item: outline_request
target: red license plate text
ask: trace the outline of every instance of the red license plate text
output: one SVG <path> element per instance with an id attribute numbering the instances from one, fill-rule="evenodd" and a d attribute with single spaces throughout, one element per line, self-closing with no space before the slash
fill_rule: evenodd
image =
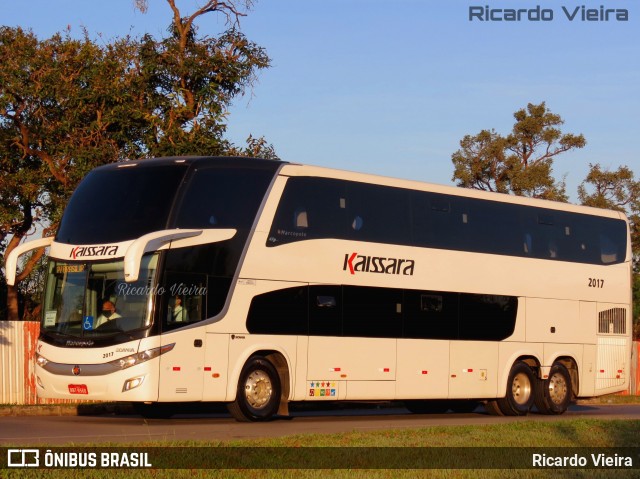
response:
<path id="1" fill-rule="evenodd" d="M 88 389 L 86 385 L 82 384 L 70 384 L 69 383 L 68 388 L 70 394 L 83 394 L 87 395 L 88 393 Z"/>

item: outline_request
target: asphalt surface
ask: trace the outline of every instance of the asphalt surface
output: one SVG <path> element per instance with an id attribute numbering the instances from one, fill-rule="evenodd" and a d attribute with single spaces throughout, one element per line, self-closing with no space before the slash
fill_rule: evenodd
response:
<path id="1" fill-rule="evenodd" d="M 399 404 L 342 405 L 321 410 L 305 407 L 292 407 L 290 416 L 275 419 L 265 423 L 238 423 L 222 409 L 197 410 L 191 407 L 170 419 L 145 419 L 124 407 L 106 407 L 86 408 L 81 415 L 41 415 L 25 416 L 5 415 L 0 417 L 0 446 L 48 445 L 55 446 L 92 443 L 130 443 L 185 440 L 227 441 L 231 440 L 309 434 L 323 434 L 426 427 L 431 426 L 495 424 L 528 421 L 561 421 L 578 418 L 621 419 L 640 419 L 640 404 L 611 405 L 595 404 L 572 405 L 562 416 L 546 416 L 533 413 L 523 417 L 499 417 L 487 415 L 481 405 L 472 413 L 424 414 L 412 414 Z"/>

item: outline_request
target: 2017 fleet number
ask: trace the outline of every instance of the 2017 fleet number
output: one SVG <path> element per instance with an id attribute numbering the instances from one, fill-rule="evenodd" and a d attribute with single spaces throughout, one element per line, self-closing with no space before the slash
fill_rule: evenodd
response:
<path id="1" fill-rule="evenodd" d="M 588 286 L 594 288 L 603 288 L 604 284 L 604 279 L 596 278 L 588 278 L 589 283 Z"/>

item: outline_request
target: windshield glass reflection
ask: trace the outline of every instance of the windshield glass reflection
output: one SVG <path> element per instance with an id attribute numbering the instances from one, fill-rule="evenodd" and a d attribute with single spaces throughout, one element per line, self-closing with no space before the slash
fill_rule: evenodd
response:
<path id="1" fill-rule="evenodd" d="M 142 260 L 138 282 L 125 283 L 123 261 L 96 263 L 87 263 L 67 262 L 50 260 L 42 323 L 42 331 L 74 336 L 94 338 L 144 329 L 151 325 L 152 304 L 155 286 L 155 274 L 158 255 L 146 255 Z"/>

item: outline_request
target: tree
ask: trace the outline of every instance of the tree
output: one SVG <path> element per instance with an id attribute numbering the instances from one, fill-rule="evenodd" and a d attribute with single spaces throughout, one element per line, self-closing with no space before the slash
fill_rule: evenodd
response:
<path id="1" fill-rule="evenodd" d="M 583 135 L 563 134 L 558 127 L 564 123 L 561 117 L 547 109 L 545 101 L 537 105 L 529 103 L 527 107 L 514 112 L 515 123 L 510 134 L 505 137 L 492 130 L 482 130 L 478 135 L 466 135 L 460 142 L 461 148 L 452 155 L 454 170 L 453 179 L 458 186 L 538 198 L 562 201 L 567 201 L 564 182 L 555 180 L 552 175 L 553 160 L 561 153 L 585 146 L 586 142 Z"/>
<path id="2" fill-rule="evenodd" d="M 225 122 L 228 109 L 233 99 L 252 86 L 258 71 L 268 67 L 270 61 L 264 49 L 250 41 L 237 29 L 239 17 L 245 15 L 235 3 L 210 0 L 189 16 L 183 16 L 173 0 L 167 0 L 173 15 L 168 37 L 159 41 L 147 34 L 141 40 L 139 58 L 141 71 L 147 87 L 147 110 L 148 128 L 141 140 L 148 156 L 160 156 L 190 154 L 225 154 L 234 147 L 222 138 L 226 128 Z M 198 37 L 195 21 L 199 16 L 216 11 L 224 15 L 230 28 L 218 37 Z M 138 8 L 145 9 L 146 2 L 137 1 Z M 251 6 L 250 2 L 239 3 L 247 8 Z"/>
<path id="3" fill-rule="evenodd" d="M 247 148 L 239 148 L 224 139 L 228 109 L 232 101 L 251 87 L 258 71 L 269 66 L 269 58 L 262 48 L 247 40 L 238 29 L 239 20 L 251 5 L 250 1 L 208 1 L 189 16 L 182 16 L 174 0 L 167 0 L 173 14 L 168 36 L 159 40 L 147 35 L 139 39 L 123 38 L 105 45 L 92 41 L 86 32 L 82 39 L 72 39 L 68 32 L 43 40 L 19 28 L 0 27 L 0 138 L 0 253 L 8 254 L 25 238 L 39 230 L 46 236 L 55 230 L 63 208 L 81 178 L 95 166 L 116 161 L 166 155 L 265 154 L 277 157 L 273 148 L 262 138 L 249 137 Z M 217 37 L 198 37 L 195 22 L 199 16 L 213 12 L 223 15 L 229 29 Z M 17 288 L 7 287 L 7 319 L 18 320 Z M 17 278 L 17 282 L 23 281 L 38 263 L 43 250 L 28 258 Z M 144 11 L 147 2 L 136 0 L 137 7 Z"/>
<path id="4" fill-rule="evenodd" d="M 135 81 L 135 75 L 129 67 L 135 51 L 127 38 L 103 48 L 90 41 L 86 35 L 80 41 L 58 34 L 44 41 L 38 40 L 34 34 L 18 28 L 0 27 L 0 82 L 3 86 L 0 96 L 0 241 L 6 255 L 28 236 L 34 234 L 37 224 L 45 235 L 49 234 L 59 218 L 62 207 L 80 179 L 93 167 L 123 158 L 136 144 L 130 140 L 136 127 L 135 118 L 129 115 L 133 102 L 131 83 Z M 7 286 L 7 318 L 18 319 L 16 286 Z M 16 279 L 20 282 L 29 274 L 43 254 L 42 250 L 30 257 Z"/>
<path id="5" fill-rule="evenodd" d="M 250 134 L 246 141 L 246 145 L 244 148 L 240 148 L 232 144 L 226 153 L 230 156 L 247 157 L 253 157 L 274 160 L 280 160 L 280 159 L 273 145 L 268 143 L 265 137 L 255 138 Z"/>

